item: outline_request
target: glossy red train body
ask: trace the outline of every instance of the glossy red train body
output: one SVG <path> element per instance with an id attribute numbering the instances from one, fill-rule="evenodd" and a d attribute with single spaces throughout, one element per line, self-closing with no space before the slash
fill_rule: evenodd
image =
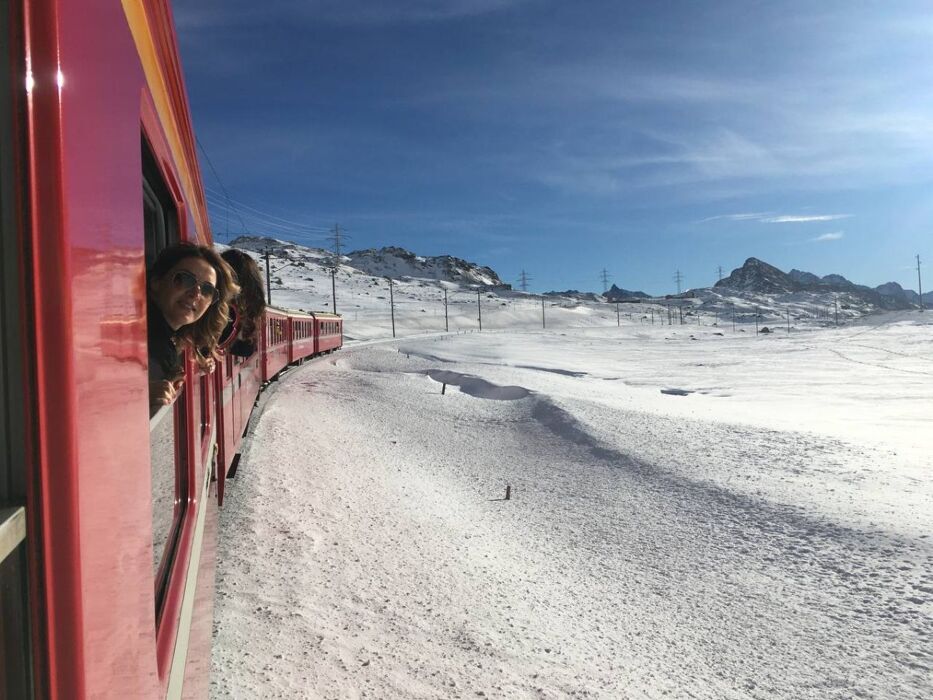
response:
<path id="1" fill-rule="evenodd" d="M 85 3 L 56 0 L 1 0 L 0 9 L 0 475 L 0 697 L 101 698 L 207 697 L 219 501 L 260 388 L 287 366 L 341 345 L 341 319 L 270 309 L 264 319 L 261 349 L 245 361 L 226 356 L 211 375 L 202 374 L 188 356 L 184 389 L 174 406 L 149 419 L 148 400 L 145 266 L 161 247 L 179 239 L 210 245 L 212 240 L 170 7 L 167 0 L 129 0 Z M 320 323 L 329 331 L 315 338 Z"/>

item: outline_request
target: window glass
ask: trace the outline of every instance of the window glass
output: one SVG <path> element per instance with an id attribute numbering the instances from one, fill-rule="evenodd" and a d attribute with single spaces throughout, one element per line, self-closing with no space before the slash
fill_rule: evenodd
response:
<path id="1" fill-rule="evenodd" d="M 211 418 L 209 384 L 210 375 L 204 374 L 200 377 L 199 384 L 201 423 L 201 438 L 203 439 L 209 430 Z"/>
<path id="2" fill-rule="evenodd" d="M 167 408 L 156 414 L 150 426 L 151 485 L 154 564 L 154 576 L 158 577 L 159 570 L 168 548 L 179 505 L 177 501 L 177 462 L 183 461 L 178 459 L 178 452 L 184 453 L 184 444 L 177 440 L 176 428 L 173 409 Z M 177 401 L 184 400 L 182 395 Z"/>
<path id="3" fill-rule="evenodd" d="M 188 484 L 186 425 L 186 391 L 185 386 L 172 406 L 159 411 L 150 421 L 150 466 L 152 513 L 152 529 L 156 611 L 158 617 L 175 547 L 186 507 Z M 155 158 L 144 137 L 142 141 L 144 237 L 147 270 L 164 248 L 178 242 L 178 217 L 175 202 L 165 182 Z"/>
<path id="4" fill-rule="evenodd" d="M 14 131 L 15 111 L 22 113 L 22 106 L 14 100 L 13 86 L 22 86 L 25 74 L 21 33 L 11 28 L 22 26 L 22 4 L 0 0 L 0 526 L 6 530 L 5 547 L 0 547 L 0 698 L 30 698 L 34 696 L 28 588 L 28 554 L 22 525 L 26 500 L 27 464 L 25 440 L 30 418 L 23 415 L 24 396 L 23 385 L 29 371 L 21 352 L 20 241 L 21 234 L 17 219 L 28 226 L 25 202 L 18 194 L 17 183 L 25 182 L 24 163 L 14 161 L 14 151 L 26 153 L 21 133 Z"/>
<path id="5" fill-rule="evenodd" d="M 143 199 L 146 267 L 149 269 L 159 253 L 166 247 L 178 241 L 178 227 L 174 201 L 163 179 L 157 162 L 144 138 L 142 144 L 143 184 Z"/>

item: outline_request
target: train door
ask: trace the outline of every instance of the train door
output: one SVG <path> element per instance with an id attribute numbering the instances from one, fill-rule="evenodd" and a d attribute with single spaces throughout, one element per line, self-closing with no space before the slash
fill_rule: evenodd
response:
<path id="1" fill-rule="evenodd" d="M 22 352 L 25 304 L 21 261 L 23 257 L 22 221 L 26 218 L 19 204 L 17 182 L 23 182 L 15 157 L 15 153 L 23 153 L 17 127 L 21 122 L 14 111 L 17 103 L 13 91 L 25 86 L 24 66 L 11 64 L 11 56 L 23 56 L 16 27 L 21 26 L 17 3 L 0 0 L 0 697 L 30 698 L 35 696 L 31 627 L 37 621 L 30 611 L 29 568 L 32 564 L 27 537 L 27 520 L 31 527 L 36 519 L 27 506 L 28 458 L 25 440 L 29 412 L 24 411 L 26 366 Z"/>

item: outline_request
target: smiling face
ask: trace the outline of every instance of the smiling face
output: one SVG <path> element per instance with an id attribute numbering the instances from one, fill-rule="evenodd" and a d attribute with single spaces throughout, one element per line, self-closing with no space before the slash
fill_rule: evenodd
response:
<path id="1" fill-rule="evenodd" d="M 197 257 L 188 257 L 179 261 L 162 277 L 153 280 L 150 285 L 153 299 L 170 327 L 175 330 L 199 320 L 211 305 L 213 298 L 201 293 L 201 284 L 207 282 L 216 287 L 217 281 L 216 270 L 206 261 Z M 195 277 L 198 283 L 188 287 L 179 283 L 177 273 L 185 272 Z"/>

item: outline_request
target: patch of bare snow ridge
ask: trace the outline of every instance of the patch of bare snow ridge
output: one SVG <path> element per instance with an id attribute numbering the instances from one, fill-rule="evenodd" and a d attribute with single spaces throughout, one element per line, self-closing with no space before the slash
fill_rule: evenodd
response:
<path id="1" fill-rule="evenodd" d="M 345 350 L 286 374 L 266 405 L 222 510 L 211 697 L 318 698 L 929 698 L 933 694 L 933 491 L 918 455 L 929 454 L 930 325 L 858 335 L 816 335 L 783 345 L 751 338 L 673 336 L 672 328 L 621 328 L 572 333 L 479 334 L 404 341 L 404 353 L 386 345 Z M 838 428 L 826 413 L 855 422 L 855 430 Z M 660 393 L 672 386 L 690 390 L 685 396 Z"/>

